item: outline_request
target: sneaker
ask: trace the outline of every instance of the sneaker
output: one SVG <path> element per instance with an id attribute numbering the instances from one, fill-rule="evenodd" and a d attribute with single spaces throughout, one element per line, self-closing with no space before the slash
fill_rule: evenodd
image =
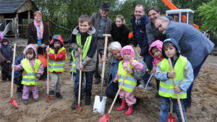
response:
<path id="1" fill-rule="evenodd" d="M 90 105 L 91 103 L 91 97 L 90 96 L 86 96 L 85 101 L 85 105 Z"/>
<path id="2" fill-rule="evenodd" d="M 62 99 L 63 98 L 61 94 L 58 92 L 57 91 L 56 96 L 57 98 Z"/>
<path id="3" fill-rule="evenodd" d="M 23 100 L 23 102 L 25 105 L 28 104 L 28 100 Z"/>
<path id="4" fill-rule="evenodd" d="M 51 96 L 55 96 L 55 95 L 54 91 L 49 91 L 49 95 Z"/>

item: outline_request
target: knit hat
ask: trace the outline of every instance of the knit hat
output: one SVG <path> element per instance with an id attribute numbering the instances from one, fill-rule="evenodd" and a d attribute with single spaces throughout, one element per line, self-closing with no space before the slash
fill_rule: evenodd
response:
<path id="1" fill-rule="evenodd" d="M 106 2 L 102 2 L 99 8 L 104 10 L 109 11 L 110 8 L 109 3 L 108 1 L 104 1 Z"/>

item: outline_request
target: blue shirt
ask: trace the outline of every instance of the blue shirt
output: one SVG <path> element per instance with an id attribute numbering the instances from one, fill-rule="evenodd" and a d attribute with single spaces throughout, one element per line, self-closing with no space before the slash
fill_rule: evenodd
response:
<path id="1" fill-rule="evenodd" d="M 41 37 L 40 26 L 39 24 L 37 27 L 37 29 L 39 33 L 39 37 L 37 39 L 37 43 L 39 46 L 42 45 Z"/>
<path id="2" fill-rule="evenodd" d="M 109 82 L 113 82 L 114 78 L 115 79 L 118 69 L 119 59 L 118 61 L 115 57 L 113 61 L 112 74 L 112 80 Z"/>

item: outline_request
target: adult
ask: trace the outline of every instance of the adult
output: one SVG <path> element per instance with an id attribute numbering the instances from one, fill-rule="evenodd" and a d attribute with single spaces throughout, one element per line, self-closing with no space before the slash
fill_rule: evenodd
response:
<path id="1" fill-rule="evenodd" d="M 28 44 L 37 44 L 39 48 L 38 49 L 40 53 L 44 53 L 40 51 L 44 51 L 46 44 L 47 45 L 49 45 L 49 30 L 48 25 L 44 22 L 42 20 L 42 13 L 39 11 L 35 11 L 34 14 L 34 21 L 28 25 L 28 29 L 27 33 L 28 39 Z"/>
<path id="2" fill-rule="evenodd" d="M 145 15 L 144 6 L 140 4 L 137 4 L 134 11 L 134 15 L 132 19 L 131 20 L 133 31 L 133 42 L 132 42 L 134 46 L 138 46 L 136 45 L 139 44 L 141 50 L 140 55 L 144 60 L 149 70 L 152 70 L 152 57 L 149 55 L 148 50 L 149 47 L 146 32 L 146 26 L 149 22 L 149 18 Z M 144 77 L 144 81 L 146 84 L 150 76 L 147 72 Z M 147 90 L 151 90 L 152 87 L 149 85 L 148 84 Z"/>
<path id="3" fill-rule="evenodd" d="M 188 58 L 188 59 L 191 63 L 193 67 L 194 73 L 194 79 L 196 78 L 199 72 L 202 65 L 214 47 L 214 44 L 203 34 L 198 30 L 191 25 L 184 23 L 180 23 L 172 21 L 171 21 L 167 18 L 163 16 L 156 18 L 155 26 L 159 31 L 160 33 L 165 34 L 167 38 L 174 38 L 177 42 L 179 45 L 181 49 L 181 54 L 186 57 Z M 191 93 L 193 85 L 193 83 L 192 83 L 187 92 L 187 99 L 184 103 L 186 108 L 191 106 Z"/>
<path id="4" fill-rule="evenodd" d="M 108 50 L 112 55 L 107 59 L 105 68 L 105 74 L 104 79 L 106 83 L 108 83 L 107 87 L 105 92 L 107 97 L 110 98 L 114 98 L 118 89 L 118 83 L 114 83 L 113 81 L 115 78 L 117 73 L 118 67 L 119 62 L 122 60 L 121 54 L 120 52 L 122 48 L 121 44 L 119 42 L 115 41 L 115 42 L 110 43 L 108 47 Z M 143 63 L 144 67 L 143 71 L 141 72 L 137 72 L 134 68 L 133 71 L 133 75 L 136 80 L 140 82 L 143 80 L 143 77 L 146 71 L 146 65 L 140 58 L 136 57 L 134 58 L 141 63 Z M 99 68 L 98 66 L 100 73 L 102 70 L 102 65 L 100 62 Z"/>
<path id="5" fill-rule="evenodd" d="M 146 32 L 148 40 L 148 43 L 150 47 L 151 43 L 155 41 L 156 40 L 160 40 L 162 41 L 166 39 L 166 35 L 159 32 L 157 28 L 156 28 L 154 24 L 157 18 L 161 16 L 160 13 L 159 8 L 156 6 L 152 6 L 154 7 L 149 8 L 147 12 L 148 14 L 149 20 L 150 18 L 150 23 L 146 25 Z M 171 21 L 172 19 L 172 18 L 168 16 L 166 17 L 169 18 Z"/>
<path id="6" fill-rule="evenodd" d="M 99 8 L 99 12 L 97 13 L 93 13 L 91 17 L 91 23 L 94 27 L 96 29 L 97 43 L 97 51 L 100 55 L 102 58 L 104 51 L 103 53 L 104 49 L 104 43 L 105 43 L 104 39 L 103 34 L 110 34 L 111 30 L 112 21 L 107 15 L 109 11 L 109 3 L 107 2 L 102 2 L 102 3 Z M 95 82 L 93 83 L 97 83 L 96 84 L 100 82 L 100 75 L 97 70 L 97 69 L 96 67 L 95 76 Z M 98 65 L 99 60 L 98 59 L 100 58 L 97 58 L 97 67 Z"/>
<path id="7" fill-rule="evenodd" d="M 112 31 L 111 29 L 112 40 L 120 42 L 120 43 L 122 47 L 128 45 L 129 43 L 128 34 L 129 36 L 129 30 L 127 26 L 126 27 L 125 23 L 126 25 L 124 17 L 121 15 L 117 15 L 115 20 L 116 21 L 112 23 Z"/>

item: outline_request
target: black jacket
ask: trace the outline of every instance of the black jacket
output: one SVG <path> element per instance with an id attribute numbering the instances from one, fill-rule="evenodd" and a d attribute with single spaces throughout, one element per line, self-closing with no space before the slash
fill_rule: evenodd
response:
<path id="1" fill-rule="evenodd" d="M 120 26 L 122 27 L 117 27 L 115 23 L 112 23 L 112 28 L 111 32 L 112 38 L 113 41 L 117 41 L 120 42 L 121 46 L 122 44 L 122 47 L 129 44 L 129 40 L 128 37 L 129 33 L 129 29 L 124 25 Z"/>

